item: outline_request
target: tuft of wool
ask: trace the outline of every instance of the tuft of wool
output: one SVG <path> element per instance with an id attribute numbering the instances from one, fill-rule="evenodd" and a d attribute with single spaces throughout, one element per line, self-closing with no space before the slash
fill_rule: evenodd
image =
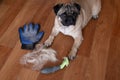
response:
<path id="1" fill-rule="evenodd" d="M 48 61 L 55 62 L 57 61 L 56 55 L 57 53 L 54 49 L 50 48 L 45 48 L 45 46 L 40 44 L 36 47 L 36 49 L 31 52 L 30 52 L 26 54 L 20 59 L 20 63 L 24 65 L 31 64 L 33 65 L 32 69 L 35 70 L 40 70 Z"/>

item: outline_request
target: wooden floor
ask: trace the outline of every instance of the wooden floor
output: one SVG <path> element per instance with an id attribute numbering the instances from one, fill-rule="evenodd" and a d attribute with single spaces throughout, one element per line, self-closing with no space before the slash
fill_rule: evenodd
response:
<path id="1" fill-rule="evenodd" d="M 102 10 L 100 14 L 100 16 L 98 20 L 91 20 L 85 29 L 83 30 L 84 40 L 82 44 L 79 49 L 78 55 L 76 59 L 72 61 L 68 67 L 52 74 L 46 75 L 41 74 L 37 71 L 33 71 L 30 69 L 23 66 L 19 63 L 20 58 L 26 53 L 28 52 L 27 50 L 23 50 L 21 49 L 21 45 L 19 40 L 18 29 L 19 27 L 24 25 L 24 24 L 32 22 L 41 24 L 41 30 L 45 31 L 45 34 L 41 42 L 41 43 L 45 41 L 48 37 L 51 31 L 53 24 L 55 16 L 54 11 L 53 13 L 52 7 L 57 3 L 61 2 L 65 2 L 68 0 L 0 0 L 0 80 L 120 80 L 120 0 L 102 0 Z M 60 33 L 56 38 L 54 42 L 52 47 L 58 52 L 58 56 L 62 58 L 62 57 L 67 55 L 73 43 L 73 39 Z"/>

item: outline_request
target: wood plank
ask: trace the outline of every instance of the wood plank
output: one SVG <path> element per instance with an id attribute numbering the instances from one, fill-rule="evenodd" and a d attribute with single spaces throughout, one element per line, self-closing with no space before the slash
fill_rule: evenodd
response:
<path id="1" fill-rule="evenodd" d="M 89 66 L 87 70 L 89 75 L 88 80 L 105 80 L 106 70 L 107 65 L 107 61 L 109 53 L 109 49 L 111 36 L 114 22 L 114 15 L 112 15 L 108 14 L 112 12 L 112 10 L 114 10 L 113 6 L 111 6 L 109 2 L 107 0 L 102 3 L 106 3 L 107 4 L 103 5 L 103 8 L 101 14 L 105 14 L 104 15 L 100 15 L 100 20 L 99 18 L 97 29 L 96 27 L 95 35 L 93 41 L 92 48 L 90 54 L 90 62 L 88 66 Z M 105 8 L 107 8 L 107 12 L 106 10 Z M 110 20 L 111 18 L 111 22 Z"/>
<path id="2" fill-rule="evenodd" d="M 8 11 L 9 7 L 8 5 L 2 4 L 0 6 L 0 13 L 1 11 L 0 15 L 0 25 L 2 23 L 2 19 L 1 18 L 5 16 L 3 15 Z"/>
<path id="3" fill-rule="evenodd" d="M 13 4 L 8 6 L 8 4 L 4 2 L 3 6 L 4 4 L 6 7 L 7 8 L 4 7 L 2 8 L 2 5 L 1 7 L 2 9 L 4 9 L 0 11 L 2 15 L 1 14 L 0 21 L 0 29 L 1 27 L 0 32 L 0 39 L 1 37 L 5 32 L 8 28 L 11 23 L 17 15 L 18 13 L 26 2 L 26 0 L 25 1 L 19 0 L 15 0 L 17 1 L 13 2 L 17 4 Z"/>
<path id="4" fill-rule="evenodd" d="M 0 44 L 0 60 L 1 58 L 0 63 L 0 70 L 2 68 L 9 56 L 12 49 L 7 47 L 1 46 Z"/>
<path id="5" fill-rule="evenodd" d="M 26 4 L 21 10 L 12 22 L 9 26 L 5 33 L 3 34 L 0 40 L 0 44 L 2 45 L 6 45 L 12 48 L 15 46 L 16 42 L 19 38 L 18 35 L 19 37 L 18 33 L 18 29 L 19 27 L 24 25 L 26 23 L 33 22 L 31 21 L 35 14 L 39 8 L 40 7 L 44 6 L 43 5 L 42 3 L 45 1 L 41 0 L 42 1 L 38 0 L 34 1 L 36 0 L 28 0 L 30 1 L 26 3 Z M 14 35 L 13 33 L 14 31 Z"/>
<path id="6" fill-rule="evenodd" d="M 18 41 L 15 47 L 11 52 L 10 54 L 9 52 L 10 55 L 6 61 L 3 67 L 1 68 L 0 73 L 0 79 L 5 80 L 15 80 L 19 79 L 19 75 L 18 75 L 20 70 L 22 69 L 20 63 L 19 62 L 21 57 L 25 52 L 26 54 L 26 50 L 21 50 L 21 45 L 19 41 Z"/>
<path id="7" fill-rule="evenodd" d="M 106 76 L 106 80 L 120 80 L 120 76 L 119 78 L 120 72 L 120 52 L 119 54 L 120 50 L 120 37 L 113 37 L 111 40 L 110 49 L 107 63 Z"/>
<path id="8" fill-rule="evenodd" d="M 63 79 L 64 80 L 87 80 L 88 74 L 87 75 L 86 71 L 88 67 L 89 62 L 89 58 L 82 56 L 79 55 L 76 60 L 72 61 L 68 67 L 66 68 L 64 73 L 62 74 L 64 74 Z M 56 80 L 57 80 L 57 79 L 56 78 Z M 60 80 L 60 79 L 59 78 L 59 80 Z"/>
<path id="9" fill-rule="evenodd" d="M 114 14 L 114 19 L 115 17 L 114 22 L 114 26 L 113 24 L 114 27 L 112 33 L 112 35 L 110 43 L 109 54 L 107 62 L 106 75 L 105 80 L 120 80 L 120 24 L 119 19 L 120 21 L 120 17 L 119 13 L 120 15 L 120 10 L 119 1 L 117 0 L 114 2 L 114 11 L 115 9 Z"/>

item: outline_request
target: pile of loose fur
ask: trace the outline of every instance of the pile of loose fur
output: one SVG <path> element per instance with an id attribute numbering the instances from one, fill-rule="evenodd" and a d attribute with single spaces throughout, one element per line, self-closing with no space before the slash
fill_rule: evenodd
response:
<path id="1" fill-rule="evenodd" d="M 57 54 L 56 51 L 51 48 L 46 48 L 44 45 L 40 44 L 38 45 L 37 45 L 36 49 L 31 52 L 30 52 L 26 54 L 21 58 L 20 63 L 24 65 L 30 64 L 34 64 L 33 65 L 32 69 L 35 70 L 40 70 L 48 61 L 55 62 L 57 61 L 56 54 Z"/>

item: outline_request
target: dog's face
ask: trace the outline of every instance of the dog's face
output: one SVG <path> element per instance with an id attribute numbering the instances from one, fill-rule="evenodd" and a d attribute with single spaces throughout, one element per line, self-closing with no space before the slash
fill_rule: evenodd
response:
<path id="1" fill-rule="evenodd" d="M 77 18 L 80 13 L 80 9 L 81 9 L 80 5 L 76 3 L 68 3 L 66 4 L 56 4 L 58 5 L 54 6 L 54 10 L 55 14 L 59 17 L 59 21 L 61 22 L 63 26 L 66 26 L 75 25 L 76 23 Z"/>

